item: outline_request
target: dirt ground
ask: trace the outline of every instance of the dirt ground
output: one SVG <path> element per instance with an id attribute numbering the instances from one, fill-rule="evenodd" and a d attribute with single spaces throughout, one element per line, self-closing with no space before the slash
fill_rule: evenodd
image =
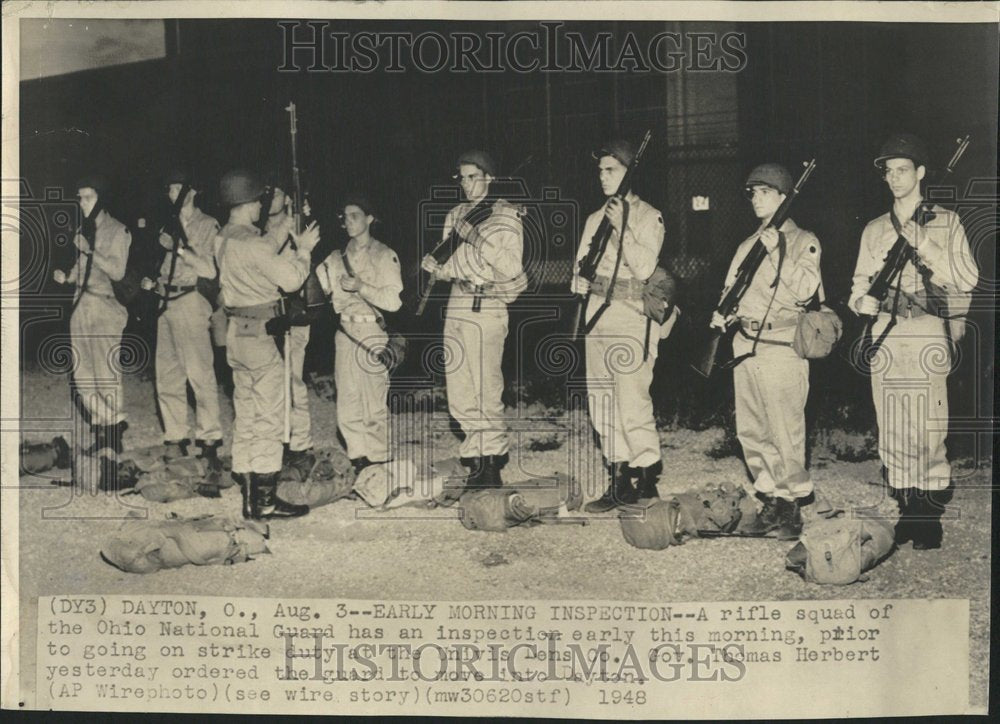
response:
<path id="1" fill-rule="evenodd" d="M 271 554 L 237 566 L 189 566 L 145 576 L 123 573 L 100 559 L 100 545 L 127 510 L 120 501 L 106 495 L 73 497 L 70 489 L 54 487 L 42 477 L 20 478 L 20 575 L 22 692 L 34 687 L 36 597 L 84 593 L 177 594 L 228 596 L 447 599 L 609 599 L 659 602 L 849 598 L 953 598 L 970 600 L 970 705 L 986 706 L 988 681 L 991 485 L 989 463 L 977 471 L 972 461 L 956 461 L 958 487 L 945 528 L 945 545 L 941 551 L 916 552 L 908 544 L 875 569 L 868 581 L 841 588 L 815 586 L 784 569 L 784 556 L 791 544 L 761 539 L 697 540 L 659 552 L 637 550 L 625 544 L 614 516 L 587 516 L 587 525 L 538 526 L 495 533 L 467 532 L 455 518 L 455 511 L 407 508 L 376 514 L 359 501 L 346 499 L 312 511 L 306 518 L 272 524 Z M 585 415 L 564 416 L 537 406 L 510 412 L 514 434 L 511 465 L 504 471 L 506 482 L 566 469 L 568 455 L 599 465 Z M 705 454 L 722 439 L 722 430 L 665 429 L 660 432 L 667 472 L 660 484 L 661 496 L 717 480 L 745 481 L 744 465 L 736 456 L 715 459 Z M 66 432 L 69 406 L 66 378 L 30 371 L 22 376 L 22 438 L 38 442 Z M 812 472 L 817 487 L 833 505 L 844 508 L 875 503 L 881 496 L 879 489 L 864 482 L 878 478 L 878 462 L 843 462 L 827 449 L 812 450 Z M 419 466 L 457 453 L 458 439 L 447 430 L 447 413 L 437 412 L 427 428 L 428 415 L 399 414 L 393 424 L 398 439 Z M 160 443 L 151 382 L 131 377 L 124 386 L 129 426 L 125 449 Z M 221 500 L 198 498 L 167 504 L 145 503 L 151 515 L 238 512 L 241 498 L 236 487 L 224 491 Z M 310 401 L 316 444 L 331 444 L 335 436 L 336 404 L 313 395 Z M 588 499 L 601 493 L 596 482 L 583 486 Z M 231 417 L 231 404 L 223 402 L 224 414 Z"/>

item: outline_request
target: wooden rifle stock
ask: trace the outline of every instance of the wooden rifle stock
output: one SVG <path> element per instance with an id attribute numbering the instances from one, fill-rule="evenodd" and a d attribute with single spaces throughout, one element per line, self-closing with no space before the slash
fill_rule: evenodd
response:
<path id="1" fill-rule="evenodd" d="M 788 219 L 792 205 L 815 168 L 815 158 L 804 164 L 805 168 L 799 179 L 767 223 L 758 230 L 757 239 L 741 263 L 737 271 L 736 278 L 731 287 L 727 290 L 715 311 L 725 319 L 734 314 L 737 310 L 740 302 L 750 286 L 756 273 L 768 253 L 759 236 L 768 228 L 779 228 Z M 718 346 L 723 330 L 713 327 L 711 331 L 711 335 L 704 351 L 690 366 L 707 379 L 710 375 L 715 365 L 715 358 Z"/>

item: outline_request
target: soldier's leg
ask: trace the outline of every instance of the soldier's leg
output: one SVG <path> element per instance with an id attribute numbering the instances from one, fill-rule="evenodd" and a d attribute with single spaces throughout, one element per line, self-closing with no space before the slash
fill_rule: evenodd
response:
<path id="1" fill-rule="evenodd" d="M 387 397 L 389 376 L 387 370 L 371 369 L 360 371 L 359 389 L 361 389 L 362 405 L 364 420 L 364 456 L 373 462 L 381 462 L 391 459 L 389 448 L 389 413 L 387 405 Z"/>
<path id="2" fill-rule="evenodd" d="M 482 350 L 479 380 L 482 416 L 481 455 L 502 456 L 507 454 L 509 445 L 507 428 L 502 397 L 504 386 L 502 363 L 505 342 L 508 331 L 508 319 L 506 310 L 483 310 L 481 324 L 481 340 Z"/>
<path id="3" fill-rule="evenodd" d="M 164 427 L 164 440 L 177 442 L 189 438 L 187 397 L 186 390 L 187 381 L 178 348 L 188 331 L 172 306 L 168 305 L 167 310 L 158 318 L 155 366 L 156 392 Z M 174 334 L 174 324 L 178 325 L 178 334 Z"/>
<path id="4" fill-rule="evenodd" d="M 807 497 L 813 490 L 812 480 L 805 467 L 805 442 L 806 436 L 805 409 L 809 388 L 809 370 L 807 361 L 800 358 L 788 349 L 781 349 L 762 357 L 760 369 L 761 390 L 772 440 L 777 456 L 767 464 L 775 483 L 775 495 L 786 500 L 794 500 Z"/>
<path id="5" fill-rule="evenodd" d="M 250 403 L 252 411 L 252 444 L 250 466 L 253 472 L 266 474 L 279 472 L 281 468 L 284 394 L 283 361 L 271 336 L 263 335 L 252 339 L 250 367 L 251 390 Z"/>
<path id="6" fill-rule="evenodd" d="M 360 385 L 358 379 L 364 352 L 339 330 L 335 336 L 335 357 L 334 374 L 337 391 L 337 424 L 347 446 L 347 453 L 350 459 L 361 459 L 365 454 L 365 429 Z"/>
<path id="7" fill-rule="evenodd" d="M 300 451 L 307 450 L 313 447 L 313 440 L 311 436 L 311 421 L 309 407 L 309 390 L 303 378 L 305 355 L 310 336 L 310 326 L 293 326 L 290 333 L 292 354 L 291 365 L 291 392 L 292 396 L 291 419 L 291 435 L 289 447 L 291 451 Z"/>
<path id="8" fill-rule="evenodd" d="M 618 418 L 617 392 L 617 376 L 612 368 L 615 361 L 616 349 L 620 351 L 621 339 L 602 317 L 585 339 L 586 376 L 588 393 L 588 406 L 593 426 L 599 436 L 603 455 L 609 463 L 621 462 L 629 463 L 628 445 L 621 422 Z"/>
<path id="9" fill-rule="evenodd" d="M 251 463 L 253 442 L 252 432 L 254 412 L 252 398 L 253 377 L 250 369 L 244 360 L 247 356 L 245 348 L 246 344 L 236 334 L 236 324 L 231 324 L 228 333 L 227 348 L 227 360 L 232 371 L 234 387 L 233 395 L 234 419 L 231 450 L 232 458 L 232 471 L 235 475 L 248 476 L 252 469 Z"/>
<path id="10" fill-rule="evenodd" d="M 772 467 L 778 459 L 778 453 L 773 444 L 766 404 L 762 390 L 760 357 L 753 357 L 743 361 L 734 368 L 735 411 L 737 436 L 742 448 L 745 460 L 752 478 L 755 490 L 765 496 L 773 496 L 775 492 L 775 480 L 773 476 Z"/>
<path id="11" fill-rule="evenodd" d="M 206 441 L 213 441 L 222 439 L 218 390 L 214 367 L 214 357 L 209 326 L 210 322 L 211 306 L 201 294 L 193 291 L 177 301 L 182 303 L 177 311 L 183 325 L 183 341 L 176 340 L 186 377 L 194 392 L 196 403 L 196 438 Z"/>
<path id="12" fill-rule="evenodd" d="M 468 459 L 478 458 L 482 456 L 480 431 L 482 427 L 481 391 L 478 382 L 481 376 L 482 339 L 480 327 L 461 317 L 449 315 L 446 319 L 443 340 L 448 360 L 446 368 L 446 384 L 449 412 L 461 427 L 465 437 L 460 446 L 460 457 Z"/>
<path id="13" fill-rule="evenodd" d="M 652 466 L 661 461 L 659 438 L 656 428 L 650 389 L 656 356 L 655 340 L 650 340 L 649 354 L 643 360 L 643 348 L 645 329 L 645 317 L 630 308 L 613 304 L 608 311 L 610 318 L 608 322 L 620 331 L 622 348 L 612 364 L 616 364 L 617 414 L 627 449 L 630 466 L 637 469 Z"/>

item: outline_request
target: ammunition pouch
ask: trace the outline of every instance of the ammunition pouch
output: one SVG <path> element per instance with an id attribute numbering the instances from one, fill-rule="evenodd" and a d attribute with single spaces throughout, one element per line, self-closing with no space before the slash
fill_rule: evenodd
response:
<path id="1" fill-rule="evenodd" d="M 141 283 L 143 276 L 135 267 L 126 266 L 125 273 L 121 280 L 111 282 L 112 289 L 115 299 L 123 306 L 127 306 L 135 300 L 142 288 Z"/>
<path id="2" fill-rule="evenodd" d="M 676 298 L 677 286 L 676 277 L 661 266 L 657 266 L 650 278 L 645 281 L 642 292 L 643 310 L 644 315 L 658 324 L 663 324 L 671 313 Z"/>
<path id="3" fill-rule="evenodd" d="M 210 304 L 214 310 L 218 308 L 219 304 L 218 300 L 220 291 L 220 285 L 218 276 L 212 278 L 198 277 L 195 286 L 197 290 Z"/>

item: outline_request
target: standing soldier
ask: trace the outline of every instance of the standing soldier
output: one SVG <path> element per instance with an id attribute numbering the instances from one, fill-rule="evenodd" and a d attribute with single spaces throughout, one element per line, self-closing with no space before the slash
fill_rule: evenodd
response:
<path id="1" fill-rule="evenodd" d="M 522 267 L 523 231 L 520 209 L 490 192 L 495 172 L 493 160 L 484 151 L 474 150 L 462 154 L 457 162 L 460 184 L 467 201 L 453 208 L 445 219 L 443 238 L 447 239 L 454 229 L 457 246 L 449 260 L 440 265 L 430 253 L 423 258 L 421 267 L 439 279 L 453 282 L 447 309 L 443 335 L 449 361 L 446 378 L 449 411 L 462 428 L 465 437 L 460 446 L 461 463 L 471 471 L 465 483 L 469 488 L 502 486 L 501 469 L 508 463 L 508 434 L 502 399 L 504 383 L 501 364 L 508 327 L 508 307 L 528 285 Z"/>
<path id="2" fill-rule="evenodd" d="M 303 377 L 305 355 L 310 337 L 310 326 L 307 321 L 300 319 L 290 326 L 290 349 L 284 353 L 291 354 L 291 388 L 290 440 L 283 454 L 283 464 L 298 470 L 302 480 L 308 476 L 316 462 L 311 434 L 311 421 L 308 401 L 309 391 Z M 279 179 L 272 186 L 272 194 L 264 235 L 272 244 L 276 253 L 293 257 L 296 252 L 288 235 L 294 230 L 293 221 L 288 212 L 288 196 L 285 189 L 290 189 L 290 183 Z M 282 288 L 285 293 L 293 293 L 299 290 Z"/>
<path id="3" fill-rule="evenodd" d="M 220 182 L 220 195 L 223 203 L 230 209 L 228 222 L 215 239 L 215 255 L 220 271 L 221 294 L 229 321 L 227 336 L 227 357 L 233 370 L 235 420 L 232 449 L 233 473 L 243 490 L 243 514 L 245 518 L 264 519 L 298 517 L 308 512 L 308 506 L 290 504 L 277 497 L 277 483 L 282 457 L 282 409 L 284 402 L 283 365 L 275 340 L 265 330 L 267 322 L 280 314 L 280 289 L 297 289 L 304 281 L 309 271 L 311 250 L 318 240 L 319 229 L 313 224 L 295 238 L 298 248 L 293 256 L 277 255 L 271 242 L 262 238 L 254 223 L 259 217 L 263 187 L 256 177 L 246 171 L 236 170 L 225 174 Z"/>
<path id="4" fill-rule="evenodd" d="M 128 317 L 127 309 L 117 301 L 111 284 L 124 278 L 131 241 L 130 231 L 104 209 L 107 185 L 99 176 L 88 176 L 77 182 L 77 199 L 85 217 L 73 240 L 79 251 L 76 263 L 68 273 L 61 270 L 54 271 L 54 280 L 59 284 L 76 283 L 76 292 L 70 319 L 70 331 L 76 365 L 73 381 L 89 419 L 94 439 L 87 452 L 107 451 L 116 455 L 122 452 L 122 437 L 127 425 L 124 414 L 121 373 L 117 352 Z M 102 474 L 102 485 L 107 486 L 114 483 Z M 113 455 L 106 455 L 112 463 L 107 469 L 115 469 Z"/>
<path id="5" fill-rule="evenodd" d="M 662 466 L 659 438 L 654 419 L 650 390 L 660 334 L 648 340 L 642 295 L 645 281 L 653 275 L 665 235 L 661 213 L 630 190 L 624 201 L 615 196 L 621 181 L 636 152 L 627 140 L 613 140 L 591 154 L 598 163 L 600 185 L 610 200 L 586 219 L 576 260 L 584 259 L 603 217 L 607 217 L 613 228 L 606 252 L 599 262 L 592 285 L 575 273 L 571 285 L 573 293 L 590 296 L 583 316 L 588 330 L 585 342 L 587 378 L 593 386 L 587 396 L 592 423 L 599 436 L 610 482 L 601 497 L 586 504 L 585 511 L 599 514 L 644 498 L 658 497 L 656 485 Z"/>
<path id="6" fill-rule="evenodd" d="M 389 376 L 387 367 L 370 354 L 384 348 L 389 339 L 382 310 L 392 312 L 400 308 L 403 285 L 398 257 L 388 246 L 370 236 L 370 225 L 375 222 L 372 206 L 365 198 L 355 196 L 347 199 L 342 209 L 344 225 L 350 239 L 344 250 L 331 253 L 320 266 L 318 275 L 325 292 L 332 295 L 334 309 L 340 316 L 340 325 L 335 337 L 335 380 L 337 391 L 337 425 L 347 445 L 347 453 L 358 472 L 366 466 L 391 460 L 389 448 L 389 416 L 386 404 Z"/>
<path id="7" fill-rule="evenodd" d="M 890 211 L 871 221 L 863 231 L 849 306 L 858 314 L 876 318 L 870 333 L 880 339 L 886 354 L 872 364 L 871 381 L 879 431 L 879 451 L 890 493 L 901 511 L 895 534 L 898 545 L 912 539 L 914 550 L 940 549 L 942 540 L 941 514 L 951 495 L 951 471 L 945 449 L 948 421 L 947 377 L 951 363 L 939 364 L 929 350 L 948 350 L 949 335 L 946 323 L 929 304 L 930 283 L 947 298 L 951 313 L 966 311 L 979 274 L 958 215 L 936 205 L 916 213 L 923 200 L 919 184 L 926 174 L 927 152 L 922 140 L 908 133 L 890 137 L 875 160 L 895 201 Z M 884 302 L 867 294 L 873 277 L 882 269 L 887 253 L 901 234 L 916 254 L 905 264 Z M 917 269 L 917 261 L 929 279 Z"/>
<path id="8" fill-rule="evenodd" d="M 734 359 L 744 358 L 734 368 L 735 406 L 737 433 L 755 489 L 765 504 L 750 534 L 763 535 L 777 530 L 779 540 L 796 540 L 802 529 L 802 506 L 814 502 L 813 485 L 805 464 L 805 409 L 809 388 L 809 363 L 790 348 L 798 320 L 814 298 L 823 299 L 820 265 L 821 248 L 817 237 L 788 218 L 779 229 L 770 226 L 739 245 L 727 275 L 723 297 L 736 280 L 738 268 L 759 238 L 767 253 L 739 304 L 737 317 L 724 320 L 716 311 L 711 325 L 723 329 L 731 322 L 739 323 L 733 343 Z M 753 169 L 746 180 L 746 193 L 756 216 L 766 227 L 795 184 L 785 167 L 768 162 Z"/>
<path id="9" fill-rule="evenodd" d="M 159 242 L 167 251 L 161 266 L 158 280 L 143 279 L 143 288 L 155 289 L 161 299 L 157 331 L 156 360 L 156 392 L 164 427 L 165 444 L 174 456 L 187 455 L 191 441 L 188 423 L 187 383 L 192 387 L 196 402 L 196 443 L 205 459 L 217 464 L 217 453 L 222 437 L 217 386 L 209 327 L 212 305 L 198 290 L 198 278 L 215 279 L 216 273 L 212 247 L 219 228 L 216 220 L 195 207 L 194 200 L 199 191 L 190 185 L 190 178 L 183 171 L 173 171 L 164 179 L 167 194 L 176 214 L 160 232 Z"/>

